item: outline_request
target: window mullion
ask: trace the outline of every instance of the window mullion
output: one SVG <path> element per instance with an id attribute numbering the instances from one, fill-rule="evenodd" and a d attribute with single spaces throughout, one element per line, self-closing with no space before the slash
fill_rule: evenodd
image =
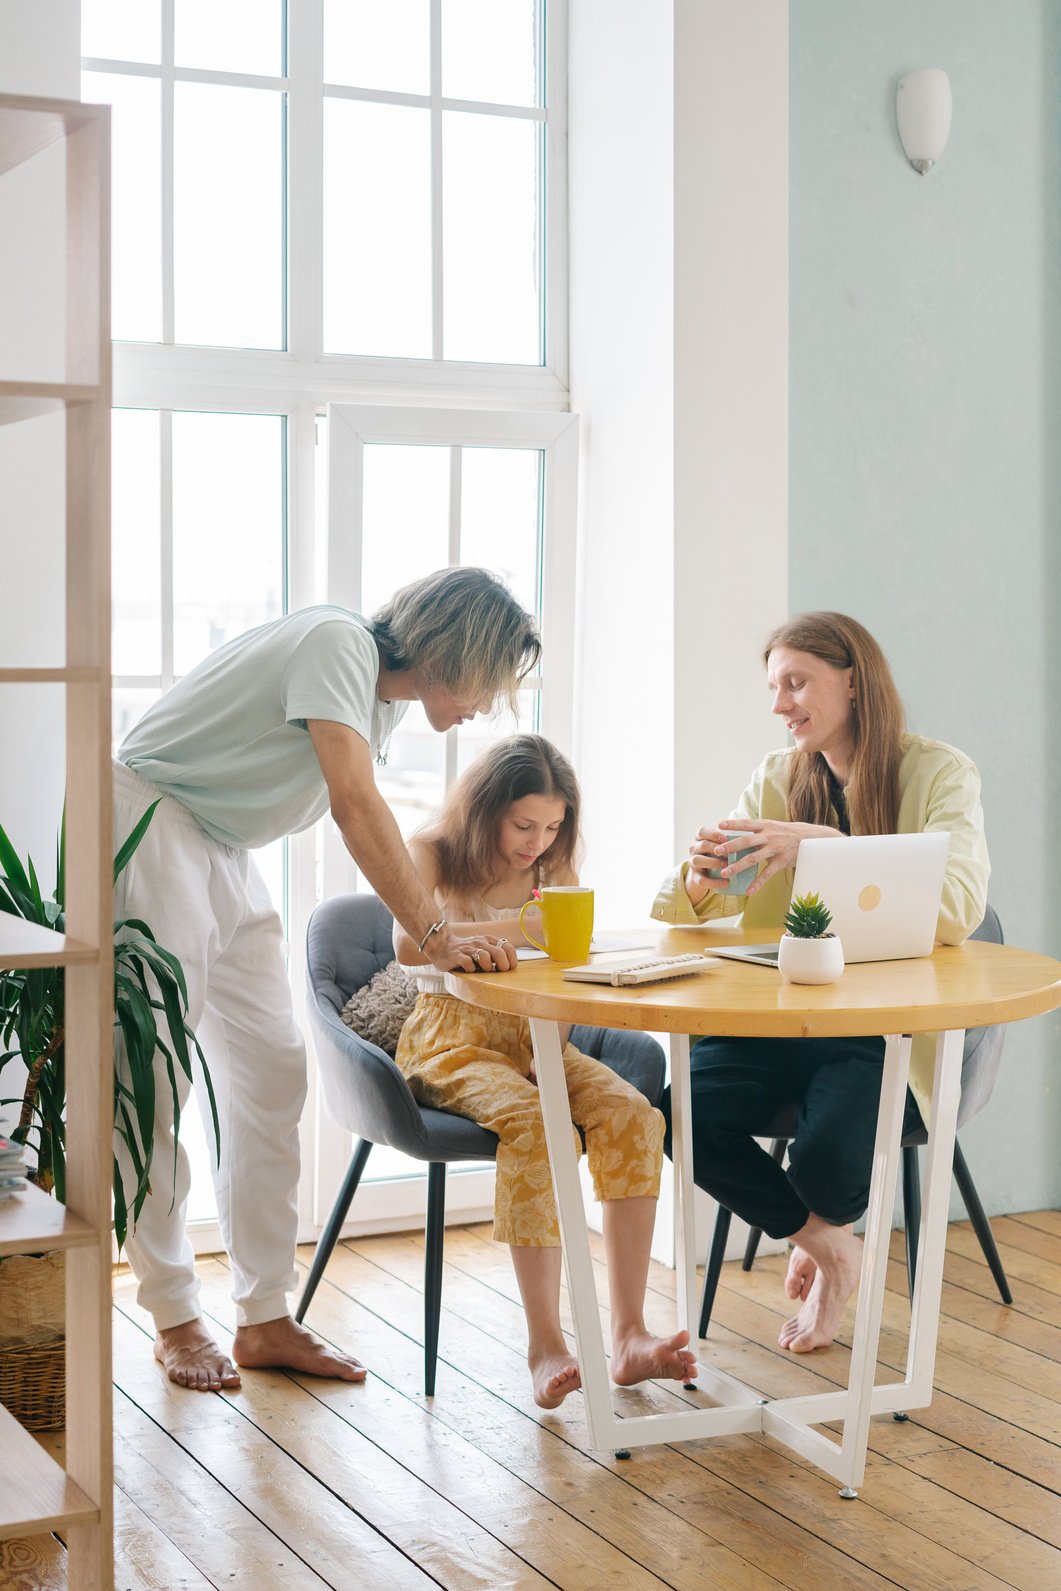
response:
<path id="1" fill-rule="evenodd" d="M 159 413 L 160 435 L 160 588 L 161 630 L 161 689 L 166 690 L 174 683 L 174 567 L 173 542 L 173 411 L 162 409 Z"/>
<path id="2" fill-rule="evenodd" d="M 172 345 L 175 341 L 174 234 L 174 94 L 175 0 L 162 0 L 161 76 L 160 89 L 162 171 L 161 175 L 162 343 Z"/>
<path id="3" fill-rule="evenodd" d="M 544 188 L 539 213 L 543 234 L 539 257 L 541 262 L 544 315 L 544 366 L 566 386 L 568 382 L 568 221 L 567 150 L 567 71 L 568 31 L 567 0 L 550 0 L 540 36 L 548 116 L 539 145 L 539 161 L 544 160 L 543 180 Z"/>
<path id="4" fill-rule="evenodd" d="M 444 359 L 443 320 L 443 156 L 442 133 L 442 0 L 430 0 L 431 196 L 432 266 L 432 358 L 438 360 Z"/>
<path id="5" fill-rule="evenodd" d="M 299 363 L 312 364 L 320 359 L 323 345 L 322 306 L 323 255 L 323 2 L 288 4 L 288 164 L 287 251 L 289 292 L 288 313 L 288 351 Z"/>

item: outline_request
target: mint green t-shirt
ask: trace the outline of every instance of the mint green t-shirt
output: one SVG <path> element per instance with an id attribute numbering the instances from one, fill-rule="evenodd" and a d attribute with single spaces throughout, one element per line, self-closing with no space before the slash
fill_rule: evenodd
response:
<path id="1" fill-rule="evenodd" d="M 363 617 L 335 606 L 316 606 L 298 611 L 243 634 L 212 653 L 158 700 L 123 740 L 117 759 L 187 807 L 210 836 L 232 846 L 257 847 L 309 826 L 328 810 L 327 788 L 305 723 L 313 718 L 349 725 L 367 742 L 373 757 L 380 757 L 408 702 L 380 702 L 376 693 L 381 658 Z"/>

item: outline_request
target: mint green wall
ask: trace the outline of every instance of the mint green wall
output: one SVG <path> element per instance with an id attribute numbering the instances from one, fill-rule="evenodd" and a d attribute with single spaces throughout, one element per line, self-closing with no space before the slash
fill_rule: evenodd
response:
<path id="1" fill-rule="evenodd" d="M 850 611 L 874 630 L 892 661 L 913 729 L 959 745 L 980 764 L 993 873 L 991 895 L 1011 942 L 1061 955 L 1061 231 L 1061 0 L 791 0 L 791 455 L 790 596 L 792 611 L 822 606 Z M 1000 1082 L 989 1108 L 964 1130 L 961 1141 L 991 1213 L 1061 1205 L 1061 1022 L 1055 1014 L 1010 1029 Z M 935 171 L 920 178 L 905 161 L 894 125 L 895 87 L 903 72 L 941 66 L 950 76 L 955 107 L 949 144 Z"/>

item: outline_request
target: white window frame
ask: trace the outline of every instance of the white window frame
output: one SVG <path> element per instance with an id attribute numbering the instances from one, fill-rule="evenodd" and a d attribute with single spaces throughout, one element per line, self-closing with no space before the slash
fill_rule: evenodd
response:
<path id="1" fill-rule="evenodd" d="M 175 67 L 172 58 L 172 0 L 162 0 L 164 21 L 162 66 L 85 57 L 83 70 L 161 78 L 164 89 L 179 80 L 287 90 L 288 217 L 286 351 L 174 346 L 172 262 L 173 150 L 164 151 L 162 178 L 163 252 L 163 342 L 115 344 L 116 403 L 155 406 L 142 390 L 207 382 L 214 388 L 251 385 L 270 403 L 313 398 L 319 411 L 327 402 L 419 397 L 431 402 L 450 392 L 471 402 L 566 407 L 568 386 L 567 263 L 567 113 L 566 100 L 567 0 L 548 0 L 543 68 L 548 89 L 548 109 L 507 107 L 441 97 L 436 49 L 430 96 L 389 95 L 328 85 L 335 97 L 424 105 L 437 120 L 445 109 L 499 113 L 544 123 L 546 154 L 543 217 L 545 344 L 543 365 L 503 364 L 332 354 L 323 352 L 323 8 L 320 0 L 288 0 L 288 71 L 285 78 L 259 77 Z M 441 175 L 436 157 L 432 175 L 434 342 L 439 347 L 442 214 L 438 196 Z M 430 0 L 433 36 L 441 29 L 441 0 Z"/>
<path id="2" fill-rule="evenodd" d="M 292 609 L 327 599 L 329 575 L 316 546 L 315 450 L 319 423 L 330 404 L 368 405 L 382 413 L 423 413 L 425 404 L 478 409 L 485 435 L 492 411 L 520 411 L 526 420 L 551 421 L 565 433 L 570 427 L 567 349 L 567 66 L 568 0 L 548 0 L 544 63 L 548 91 L 544 212 L 545 364 L 536 366 L 324 354 L 322 325 L 323 11 L 321 0 L 288 0 L 287 77 L 279 79 L 177 69 L 172 60 L 173 2 L 163 0 L 163 63 L 143 70 L 169 84 L 181 79 L 287 88 L 287 349 L 279 351 L 117 341 L 113 348 L 114 406 L 286 416 L 288 605 Z M 563 544 L 572 579 L 550 578 L 543 598 L 550 675 L 560 678 L 558 657 L 565 656 L 564 676 L 572 678 L 574 643 L 574 465 L 571 451 L 566 465 L 546 472 L 547 496 L 568 502 L 545 546 Z M 318 897 L 318 847 L 311 834 L 294 837 L 289 850 L 290 970 L 296 1013 L 303 1027 L 304 924 Z M 300 1242 L 319 1233 L 317 1143 L 307 1118 L 303 1139 Z M 424 1210 L 423 1180 L 380 1184 L 388 1190 L 387 1215 L 374 1228 L 414 1226 Z M 493 1172 L 455 1176 L 449 1202 L 454 1212 L 488 1213 Z M 189 1230 L 198 1253 L 221 1247 L 217 1225 L 203 1222 Z M 551 707 L 543 730 L 567 748 L 578 725 L 564 724 Z M 163 159 L 163 217 L 173 215 L 173 168 L 171 150 Z M 130 72 L 130 63 L 85 57 L 84 70 Z M 442 99 L 433 76 L 430 102 L 433 113 L 474 105 Z M 164 281 L 164 333 L 172 336 L 172 276 Z M 433 25 L 437 39 L 442 0 L 431 0 Z M 328 1148 L 328 1181 L 339 1149 Z M 480 1205 L 469 1204 L 478 1177 Z M 542 111 L 528 108 L 527 116 L 540 121 Z M 358 1200 L 359 1223 L 368 1184 Z"/>
<path id="3" fill-rule="evenodd" d="M 539 682 L 541 731 L 569 754 L 574 755 L 576 522 L 577 512 L 578 418 L 573 414 L 340 404 L 329 406 L 327 427 L 328 535 L 324 551 L 327 602 L 361 610 L 364 448 L 375 444 L 538 449 L 544 456 L 541 592 L 543 663 Z M 294 883 L 297 852 L 299 878 L 316 883 L 319 857 L 325 897 L 358 889 L 358 872 L 333 822 L 325 819 L 321 849 L 313 849 L 313 835 L 295 836 L 290 843 L 292 886 L 289 898 L 292 976 L 300 986 L 304 978 L 303 947 L 307 918 L 318 897 L 317 888 L 297 894 Z M 311 1098 L 315 1103 L 315 1170 L 310 1218 L 318 1230 L 324 1224 L 350 1162 L 352 1139 L 328 1114 L 316 1084 L 316 1063 L 311 1054 Z M 423 1209 L 423 1180 L 397 1178 L 362 1182 L 348 1231 L 362 1233 L 382 1230 Z M 493 1168 L 456 1174 L 449 1182 L 447 1211 L 451 1219 L 481 1219 L 492 1207 Z M 447 783 L 454 773 L 456 738 L 448 735 Z"/>

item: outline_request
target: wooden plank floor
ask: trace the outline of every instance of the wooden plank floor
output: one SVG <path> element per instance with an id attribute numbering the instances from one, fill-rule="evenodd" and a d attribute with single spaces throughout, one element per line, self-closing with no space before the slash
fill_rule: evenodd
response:
<path id="1" fill-rule="evenodd" d="M 422 1395 L 422 1234 L 352 1240 L 338 1248 L 309 1315 L 320 1334 L 359 1353 L 374 1372 L 361 1388 L 270 1373 L 249 1374 L 237 1395 L 192 1395 L 172 1389 L 152 1360 L 149 1323 L 135 1305 L 130 1277 L 117 1280 L 115 1314 L 117 1586 L 130 1591 L 197 1591 L 211 1587 L 401 1591 L 435 1585 L 465 1591 L 558 1586 L 575 1590 L 876 1591 L 889 1586 L 914 1591 L 1056 1591 L 1061 1585 L 1061 1214 L 1047 1211 L 993 1222 L 1016 1301 L 1002 1307 L 971 1231 L 959 1223 L 950 1227 L 935 1399 L 904 1423 L 874 1419 L 865 1484 L 857 1501 L 840 1501 L 835 1483 L 771 1440 L 746 1436 L 640 1450 L 627 1463 L 590 1451 L 580 1396 L 552 1415 L 536 1408 L 528 1393 L 523 1319 L 508 1258 L 482 1226 L 448 1229 L 438 1385 L 431 1404 Z M 784 1259 L 772 1256 L 747 1273 L 725 1266 L 706 1356 L 770 1397 L 830 1388 L 847 1373 L 850 1317 L 841 1343 L 804 1361 L 778 1349 Z M 0 1544 L 0 1589 L 54 1591 L 66 1586 L 63 1544 L 48 1537 Z M 908 1317 L 900 1236 L 894 1236 L 879 1360 L 884 1378 L 899 1379 Z M 227 1267 L 215 1258 L 201 1263 L 204 1306 L 225 1341 L 231 1321 Z M 648 1322 L 663 1331 L 673 1322 L 674 1273 L 652 1266 Z M 673 1406 L 682 1389 L 652 1386 L 616 1394 L 631 1412 Z M 606 1305 L 605 1275 L 598 1244 L 599 1293 Z"/>

